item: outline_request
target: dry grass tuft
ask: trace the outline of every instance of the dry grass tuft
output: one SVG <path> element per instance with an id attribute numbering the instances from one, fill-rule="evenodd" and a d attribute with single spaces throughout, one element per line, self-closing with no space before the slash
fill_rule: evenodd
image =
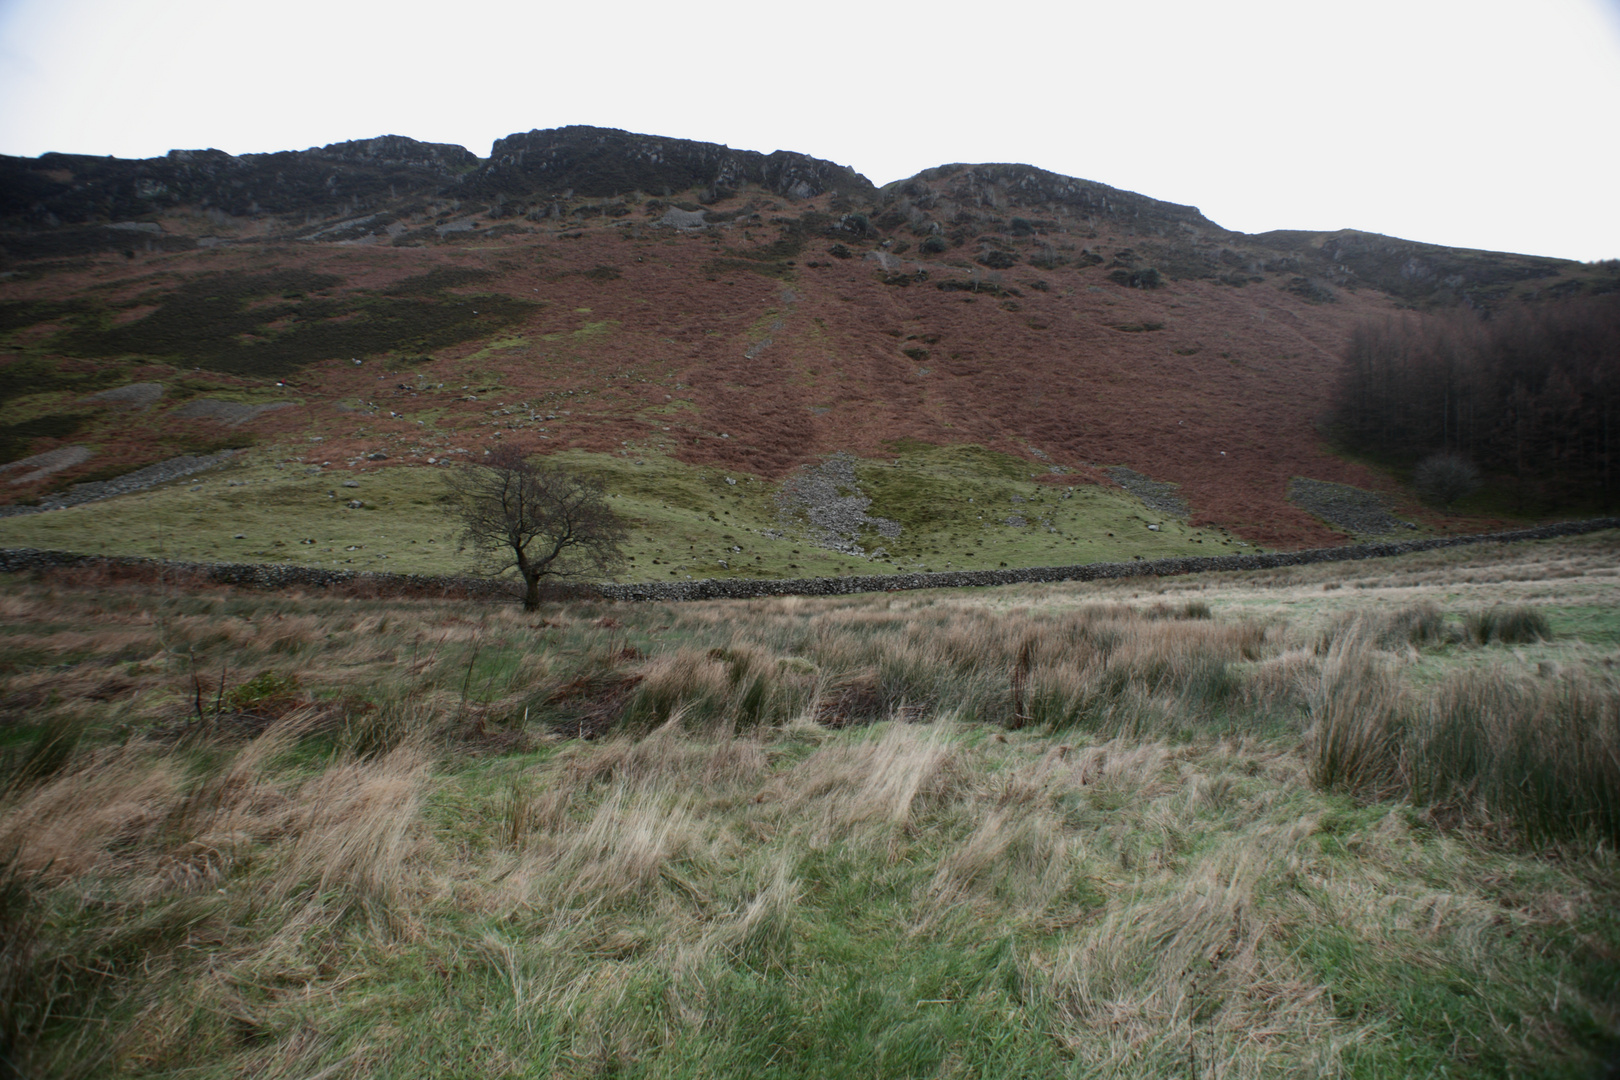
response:
<path id="1" fill-rule="evenodd" d="M 1090 746 L 1065 756 L 1063 778 L 1073 788 L 1089 787 L 1120 794 L 1135 794 L 1148 798 L 1167 789 L 1165 773 L 1173 761 L 1169 750 L 1163 743 L 1138 743 L 1122 740 L 1115 740 Z"/>
<path id="2" fill-rule="evenodd" d="M 819 844 L 864 823 L 874 823 L 890 829 L 904 829 L 912 822 L 915 802 L 921 797 L 937 801 L 947 795 L 957 782 L 951 767 L 957 756 L 952 744 L 953 722 L 943 718 L 930 725 L 890 724 L 871 738 L 833 743 L 821 748 L 771 786 L 789 817 L 813 813 L 819 823 L 815 835 Z"/>
<path id="3" fill-rule="evenodd" d="M 324 904 L 329 893 L 340 892 L 372 914 L 387 914 L 407 880 L 406 863 L 413 846 L 410 840 L 432 760 L 421 746 L 405 745 L 370 759 L 338 762 L 302 785 L 289 804 L 285 827 L 292 839 L 284 861 L 262 892 L 266 902 L 298 901 Z"/>
<path id="4" fill-rule="evenodd" d="M 683 711 L 677 710 L 659 727 L 641 740 L 622 735 L 563 755 L 558 764 L 548 771 L 547 786 L 550 791 L 574 794 L 602 784 L 614 783 L 645 790 L 684 785 L 749 783 L 764 774 L 768 763 L 758 735 L 731 736 L 727 731 L 712 731 L 704 738 L 687 734 Z"/>
<path id="5" fill-rule="evenodd" d="M 936 912 L 947 906 L 982 898 L 997 901 L 994 908 L 1003 915 L 1022 912 L 1026 914 L 1043 911 L 1066 882 L 1069 870 L 1063 831 L 1047 812 L 1027 805 L 1000 805 L 985 814 L 966 840 L 949 851 L 941 860 L 927 890 Z"/>
<path id="6" fill-rule="evenodd" d="M 1245 844 L 1226 846 L 1193 869 L 1182 884 L 1157 898 L 1122 895 L 1078 943 L 1062 950 L 1051 965 L 1050 988 L 1060 1019 L 1060 1036 L 1085 1066 L 1107 1074 L 1170 1075 L 1191 1067 L 1201 1076 L 1316 1075 L 1313 1065 L 1341 1029 L 1319 983 L 1307 976 L 1276 943 L 1277 932 L 1256 904 L 1261 874 L 1301 838 L 1297 830 L 1250 836 Z"/>
<path id="7" fill-rule="evenodd" d="M 543 892 L 539 900 L 547 907 L 566 908 L 576 904 L 609 901 L 644 893 L 656 885 L 667 865 L 698 842 L 700 828 L 688 806 L 671 795 L 640 793 L 618 785 L 606 795 L 585 827 L 558 836 L 540 855 L 545 874 L 537 886 Z"/>
<path id="8" fill-rule="evenodd" d="M 162 827 L 183 789 L 183 771 L 176 762 L 155 757 L 142 746 L 109 750 L 83 756 L 72 769 L 37 786 L 11 794 L 0 805 L 0 850 L 8 853 L 16 871 L 60 881 L 110 869 L 122 859 L 118 849 L 144 844 Z"/>
<path id="9" fill-rule="evenodd" d="M 734 918 L 717 922 L 705 939 L 704 947 L 721 949 L 738 962 L 754 971 L 774 970 L 785 971 L 793 958 L 795 930 L 799 906 L 803 898 L 803 887 L 794 874 L 794 859 L 790 853 L 784 852 L 772 858 L 764 872 L 764 883 L 743 905 Z"/>

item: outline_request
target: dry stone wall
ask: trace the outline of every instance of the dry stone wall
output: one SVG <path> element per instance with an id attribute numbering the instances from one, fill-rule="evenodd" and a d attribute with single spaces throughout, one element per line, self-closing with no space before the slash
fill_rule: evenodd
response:
<path id="1" fill-rule="evenodd" d="M 1072 566 L 793 579 L 711 579 L 677 582 L 578 584 L 558 590 L 554 595 L 622 601 L 682 601 L 792 595 L 837 595 L 917 589 L 979 587 L 1022 583 L 1106 580 L 1139 576 L 1170 576 L 1213 571 L 1237 571 L 1389 557 L 1416 552 L 1485 543 L 1505 543 L 1562 537 L 1620 528 L 1619 516 L 1490 534 L 1419 539 L 1298 551 L 1082 564 Z M 521 592 L 513 581 L 475 577 L 420 575 L 330 569 L 285 564 L 198 563 L 135 557 L 112 557 L 24 548 L 0 550 L 0 572 L 14 573 L 72 567 L 90 567 L 135 574 L 165 573 L 196 582 L 260 589 L 327 588 L 378 595 L 450 595 L 516 600 Z"/>

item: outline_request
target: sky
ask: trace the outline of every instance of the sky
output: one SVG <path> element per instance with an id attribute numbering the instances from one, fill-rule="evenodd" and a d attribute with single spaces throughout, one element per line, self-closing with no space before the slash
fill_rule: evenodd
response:
<path id="1" fill-rule="evenodd" d="M 48 151 L 139 157 L 208 146 L 238 154 L 303 148 L 388 133 L 462 145 L 485 157 L 496 138 L 531 129 L 584 123 L 760 150 L 791 149 L 851 166 L 880 185 L 946 162 L 1016 161 L 1197 207 L 1221 226 L 1242 231 L 1356 228 L 1425 242 L 1589 260 L 1620 258 L 1620 0 L 1267 0 L 931 4 L 836 0 L 807 4 L 743 2 L 594 4 L 316 0 L 0 0 L 0 154 L 32 156 Z"/>

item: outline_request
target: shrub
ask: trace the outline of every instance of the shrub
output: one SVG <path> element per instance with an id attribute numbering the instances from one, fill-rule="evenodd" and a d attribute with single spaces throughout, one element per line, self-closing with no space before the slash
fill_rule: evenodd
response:
<path id="1" fill-rule="evenodd" d="M 919 246 L 920 251 L 926 254 L 939 254 L 948 250 L 948 244 L 944 237 L 937 234 L 933 234 L 924 239 Z"/>
<path id="2" fill-rule="evenodd" d="M 841 231 L 849 233 L 862 238 L 871 237 L 877 235 L 877 231 L 867 216 L 862 213 L 852 213 L 843 216 L 839 221 L 836 228 Z"/>
<path id="3" fill-rule="evenodd" d="M 1115 269 L 1109 275 L 1109 280 L 1124 287 L 1147 289 L 1157 289 L 1164 281 L 1157 268 L 1149 267 L 1141 270 L 1131 270 L 1124 268 Z"/>
<path id="4" fill-rule="evenodd" d="M 1422 499 L 1432 506 L 1443 508 L 1478 490 L 1481 481 L 1478 468 L 1464 457 L 1453 453 L 1437 453 L 1421 461 L 1413 473 L 1413 485 Z"/>
<path id="5" fill-rule="evenodd" d="M 1495 643 L 1506 644 L 1529 644 L 1549 639 L 1551 635 L 1550 627 L 1544 615 L 1534 609 L 1523 606 L 1514 606 L 1505 608 L 1499 607 L 1469 613 L 1466 623 L 1466 633 L 1470 640 L 1480 645 Z"/>
<path id="6" fill-rule="evenodd" d="M 1329 303 L 1337 301 L 1337 296 L 1332 290 L 1303 276 L 1296 276 L 1284 287 L 1287 292 L 1300 297 L 1312 303 Z"/>
<path id="7" fill-rule="evenodd" d="M 1386 646 L 1409 644 L 1415 647 L 1445 643 L 1450 637 L 1442 612 L 1433 603 L 1423 603 L 1396 612 L 1389 616 L 1380 635 L 1380 643 Z"/>

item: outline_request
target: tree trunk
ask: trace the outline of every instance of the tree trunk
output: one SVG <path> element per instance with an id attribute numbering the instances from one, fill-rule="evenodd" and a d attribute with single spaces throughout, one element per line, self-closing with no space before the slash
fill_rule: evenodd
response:
<path id="1" fill-rule="evenodd" d="M 523 603 L 525 611 L 533 612 L 539 608 L 540 598 L 538 581 L 540 576 L 537 570 L 530 571 L 526 570 L 524 574 L 525 586 L 525 594 Z"/>

